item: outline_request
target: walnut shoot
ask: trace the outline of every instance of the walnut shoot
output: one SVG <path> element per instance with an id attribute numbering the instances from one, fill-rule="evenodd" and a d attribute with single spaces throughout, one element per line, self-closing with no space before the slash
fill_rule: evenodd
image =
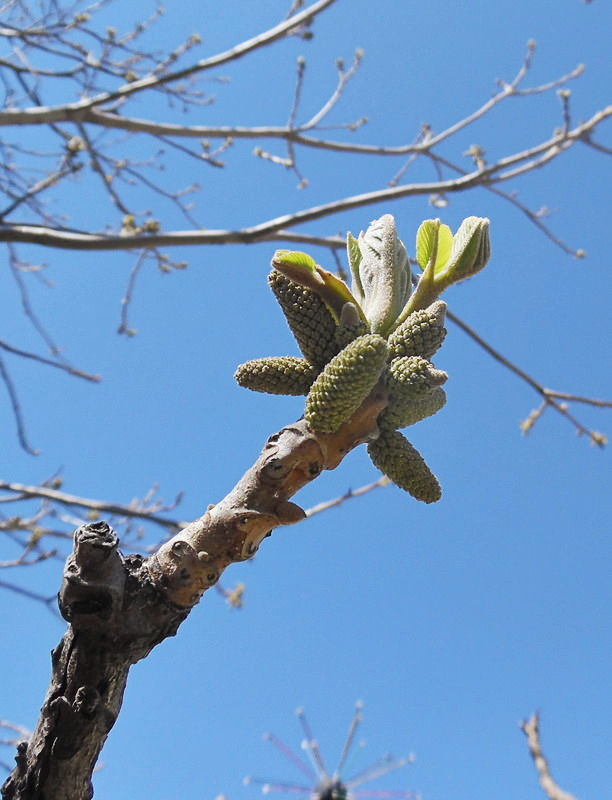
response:
<path id="1" fill-rule="evenodd" d="M 454 236 L 447 225 L 442 225 L 439 219 L 424 221 L 417 232 L 416 247 L 418 264 L 423 271 L 415 291 L 398 321 L 401 322 L 413 311 L 430 305 L 451 285 L 474 275 L 485 267 L 490 257 L 489 219 L 472 216 L 464 220 Z"/>
<path id="2" fill-rule="evenodd" d="M 354 304 L 361 318 L 365 321 L 365 317 L 359 304 L 343 281 L 317 264 L 312 257 L 299 251 L 277 250 L 274 255 L 271 263 L 274 268 L 295 283 L 311 290 L 318 294 L 325 303 L 337 322 L 340 318 L 343 306 L 347 303 Z"/>
<path id="3" fill-rule="evenodd" d="M 438 412 L 445 404 L 446 396 L 441 386 L 448 376 L 429 361 L 444 341 L 446 304 L 437 299 L 445 288 L 478 272 L 489 260 L 488 220 L 469 216 L 453 237 L 450 228 L 436 220 L 424 221 L 417 235 L 416 258 L 423 271 L 414 291 L 406 248 L 398 237 L 393 216 L 385 214 L 357 237 L 347 234 L 347 253 L 353 279 L 351 290 L 342 280 L 316 263 L 311 256 L 297 251 L 279 250 L 274 254 L 269 282 L 304 358 L 290 356 L 261 358 L 239 366 L 235 376 L 240 385 L 253 390 L 277 394 L 306 395 L 304 418 L 316 437 L 340 434 L 349 444 L 344 453 L 361 442 L 369 441 L 368 451 L 375 465 L 400 487 L 422 502 L 434 502 L 440 498 L 440 486 L 419 453 L 398 431 Z M 367 430 L 355 437 L 355 427 L 362 423 L 365 415 L 371 415 Z"/>
<path id="4" fill-rule="evenodd" d="M 365 233 L 361 232 L 357 240 L 349 234 L 347 241 L 347 249 L 353 280 L 352 290 L 362 306 L 373 333 L 386 335 L 403 309 L 411 291 L 411 274 L 405 247 L 397 235 L 394 217 L 388 214 L 372 222 Z"/>

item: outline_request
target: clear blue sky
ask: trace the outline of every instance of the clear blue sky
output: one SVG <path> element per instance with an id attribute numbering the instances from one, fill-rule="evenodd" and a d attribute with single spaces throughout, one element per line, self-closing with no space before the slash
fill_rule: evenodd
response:
<path id="1" fill-rule="evenodd" d="M 182 797 L 256 800 L 258 789 L 241 785 L 246 773 L 299 781 L 301 775 L 261 738 L 270 729 L 297 749 L 302 738 L 293 710 L 304 704 L 329 762 L 337 759 L 355 700 L 364 700 L 366 748 L 355 770 L 385 753 L 416 753 L 416 763 L 371 788 L 416 789 L 427 800 L 531 800 L 542 796 L 517 722 L 539 709 L 543 744 L 559 783 L 582 800 L 603 798 L 612 782 L 609 752 L 611 729 L 610 455 L 576 436 L 569 423 L 549 410 L 528 438 L 517 425 L 539 402 L 537 396 L 453 326 L 435 364 L 449 372 L 447 408 L 409 433 L 443 484 L 442 501 L 424 506 L 390 486 L 294 527 L 277 530 L 252 562 L 229 568 L 223 583 L 246 582 L 245 609 L 234 612 L 211 590 L 178 633 L 132 670 L 121 717 L 110 736 L 96 780 L 96 797 L 133 800 Z M 37 484 L 62 466 L 66 492 L 127 503 L 157 483 L 167 502 L 184 489 L 179 516 L 191 520 L 230 489 L 255 458 L 268 435 L 301 415 L 301 399 L 258 396 L 237 387 L 231 378 L 236 365 L 252 357 L 296 352 L 265 281 L 273 244 L 167 251 L 190 268 L 164 276 L 150 264 L 141 275 L 130 316 L 139 334 L 130 340 L 116 336 L 121 302 L 134 256 L 21 249 L 22 257 L 46 261 L 51 288 L 31 280 L 31 295 L 44 321 L 76 365 L 105 377 L 100 385 L 85 384 L 35 364 L 10 360 L 33 444 L 43 452 L 36 459 L 19 450 L 6 396 L 0 391 L 0 434 L 3 478 Z M 369 117 L 354 141 L 391 144 L 410 142 L 425 121 L 438 131 L 470 113 L 493 93 L 496 78 L 512 79 L 530 38 L 539 44 L 527 87 L 551 80 L 585 62 L 587 71 L 572 87 L 572 120 L 585 119 L 610 102 L 610 7 L 602 0 L 495 4 L 472 0 L 462 3 L 341 0 L 318 19 L 311 43 L 293 37 L 221 71 L 232 83 L 210 86 L 218 101 L 186 117 L 201 124 L 284 125 L 293 97 L 295 58 L 307 58 L 302 119 L 310 118 L 335 84 L 334 59 L 365 49 L 364 65 L 331 116 L 336 123 Z M 438 213 L 421 197 L 345 213 L 303 227 L 322 236 L 361 229 L 383 212 L 391 212 L 409 249 L 420 220 L 439 214 L 453 229 L 471 213 L 491 218 L 493 257 L 485 273 L 448 293 L 449 306 L 499 350 L 549 388 L 611 399 L 610 334 L 609 160 L 592 150 L 578 146 L 549 167 L 509 184 L 531 208 L 550 207 L 550 229 L 589 257 L 577 261 L 553 245 L 519 211 L 482 189 L 456 196 Z M 297 191 L 295 175 L 252 156 L 249 141 L 225 154 L 225 171 L 167 156 L 177 186 L 200 182 L 196 214 L 206 228 L 237 227 L 383 186 L 402 163 L 310 152 L 299 155 L 309 188 Z M 33 727 L 48 684 L 50 653 L 64 627 L 41 605 L 4 592 L 0 681 L 0 717 Z M 277 23 L 287 11 L 288 0 L 173 3 L 151 37 L 168 49 L 196 30 L 203 37 L 202 56 L 216 53 Z M 484 146 L 491 160 L 543 140 L 560 122 L 559 99 L 553 94 L 508 102 L 444 148 L 456 161 L 474 143 Z M 296 498 L 305 508 L 372 481 L 379 475 L 360 449 Z M 40 347 L 21 312 L 15 285 L 2 271 L 2 337 L 24 347 Z M 118 219 L 86 181 L 63 201 L 76 228 Z M 59 585 L 62 562 L 56 561 L 9 577 L 50 595 Z M 106 13 L 120 31 L 148 13 L 146 2 L 114 3 Z M 612 434 L 610 411 L 575 408 L 587 426 Z M 179 111 L 141 101 L 132 113 L 180 122 Z M 187 227 L 174 210 L 162 217 L 165 230 Z M 434 179 L 425 167 L 417 166 L 410 180 Z M 312 255 L 331 268 L 328 252 L 314 249 Z M 139 208 L 156 208 L 155 199 L 142 194 Z M 0 558 L 16 557 L 8 544 Z M 609 128 L 598 137 L 610 144 Z M 282 156 L 282 146 L 264 143 Z"/>

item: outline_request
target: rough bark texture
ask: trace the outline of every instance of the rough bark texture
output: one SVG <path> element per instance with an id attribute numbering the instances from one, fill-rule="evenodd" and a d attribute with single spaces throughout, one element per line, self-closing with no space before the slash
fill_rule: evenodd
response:
<path id="1" fill-rule="evenodd" d="M 70 625 L 52 656 L 52 680 L 32 739 L 19 745 L 14 769 L 2 788 L 3 800 L 89 800 L 93 795 L 91 777 L 98 755 L 120 711 L 129 668 L 166 637 L 173 636 L 194 605 L 230 563 L 252 557 L 265 537 L 276 527 L 301 521 L 305 512 L 288 498 L 326 469 L 334 469 L 352 448 L 377 436 L 376 418 L 388 400 L 386 389 L 379 383 L 349 421 L 333 434 L 313 433 L 303 419 L 271 436 L 257 460 L 227 496 L 165 544 L 150 558 L 120 555 L 116 535 L 104 521 L 84 526 L 75 531 L 73 554 L 67 560 L 59 598 L 60 610 Z"/>
<path id="2" fill-rule="evenodd" d="M 67 559 L 59 600 L 60 610 L 69 623 L 68 630 L 52 654 L 52 678 L 37 726 L 30 741 L 19 744 L 16 760 L 17 765 L 1 790 L 5 799 L 51 800 L 82 800 L 92 797 L 91 775 L 102 746 L 119 713 L 130 666 L 147 655 L 156 644 L 175 633 L 188 612 L 172 606 L 157 590 L 140 556 L 123 557 L 118 550 L 118 538 L 106 523 L 100 522 L 81 527 L 75 532 L 73 554 Z"/>

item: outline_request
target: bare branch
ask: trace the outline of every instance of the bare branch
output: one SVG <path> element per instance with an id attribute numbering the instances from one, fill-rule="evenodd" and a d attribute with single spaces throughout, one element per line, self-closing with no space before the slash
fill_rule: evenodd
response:
<path id="1" fill-rule="evenodd" d="M 54 606 L 56 602 L 56 595 L 55 591 L 51 596 L 48 597 L 8 582 L 0 580 L 0 588 L 7 590 L 36 601 L 43 603 L 51 612 L 55 616 L 60 616 Z"/>
<path id="2" fill-rule="evenodd" d="M 17 285 L 20 296 L 22 307 L 26 317 L 47 346 L 57 362 L 61 362 L 68 367 L 72 368 L 66 358 L 62 355 L 61 350 L 40 320 L 34 310 L 30 301 L 29 294 L 23 278 L 22 271 L 26 269 L 32 269 L 32 267 L 26 264 L 18 258 L 16 250 L 11 243 L 8 247 L 9 252 L 11 272 Z M 36 271 L 41 268 L 35 268 Z"/>
<path id="3" fill-rule="evenodd" d="M 0 480 L 0 490 L 18 493 L 21 499 L 34 498 L 42 498 L 68 506 L 75 506 L 122 517 L 136 518 L 146 520 L 157 524 L 169 530 L 173 530 L 187 524 L 178 520 L 172 520 L 162 517 L 139 504 L 127 506 L 104 501 L 85 498 L 65 493 L 46 486 L 30 486 L 14 482 Z"/>
<path id="4" fill-rule="evenodd" d="M 34 353 L 29 352 L 12 346 L 0 339 L 0 347 L 6 351 L 24 358 L 31 359 L 45 365 L 54 367 L 66 372 L 71 375 L 96 383 L 100 382 L 101 375 L 90 374 L 66 364 L 62 362 L 54 361 Z"/>
<path id="5" fill-rule="evenodd" d="M 239 59 L 260 48 L 266 46 L 283 37 L 295 29 L 309 22 L 337 0 L 318 0 L 313 5 L 270 29 L 217 55 L 201 60 L 186 68 L 160 75 L 151 74 L 141 79 L 131 81 L 114 91 L 104 92 L 92 98 L 88 98 L 76 103 L 66 104 L 58 115 L 59 108 L 33 108 L 17 112 L 10 109 L 4 113 L 8 115 L 7 120 L 14 112 L 16 122 L 10 124 L 24 124 L 28 114 L 33 122 L 55 122 L 72 118 L 76 121 L 84 121 L 83 112 L 98 105 L 121 101 L 140 91 L 159 87 L 170 82 L 174 82 Z"/>
<path id="6" fill-rule="evenodd" d="M 603 448 L 606 443 L 606 437 L 596 431 L 588 429 L 569 413 L 567 405 L 555 401 L 560 398 L 589 404 L 601 407 L 612 407 L 612 402 L 585 398 L 549 390 L 496 350 L 463 321 L 451 312 L 447 310 L 447 316 L 491 356 L 526 383 L 544 398 L 544 404 L 536 411 L 531 413 L 521 426 L 524 433 L 529 432 L 535 422 L 542 414 L 547 406 L 552 407 L 569 421 L 576 428 L 578 435 L 586 435 L 591 443 Z"/>
<path id="7" fill-rule="evenodd" d="M 355 490 L 349 489 L 345 494 L 330 500 L 322 502 L 310 508 L 305 510 L 306 517 L 311 517 L 318 513 L 322 512 L 341 505 L 348 500 L 360 496 L 378 488 L 388 486 L 391 482 L 387 476 L 382 476 L 381 478 L 369 484 Z"/>
<path id="8" fill-rule="evenodd" d="M 132 301 L 137 277 L 145 260 L 146 255 L 146 251 L 142 251 L 138 257 L 130 273 L 125 294 L 121 301 L 121 311 L 120 324 L 117 332 L 122 335 L 128 336 L 132 336 L 136 333 L 135 329 L 131 328 L 128 321 L 128 312 Z"/>
<path id="9" fill-rule="evenodd" d="M 363 59 L 363 50 L 357 50 L 354 55 L 353 62 L 348 71 L 345 71 L 342 59 L 337 60 L 338 78 L 338 84 L 333 94 L 318 112 L 306 123 L 300 127 L 301 132 L 317 127 L 321 121 L 332 109 L 340 99 L 347 84 L 357 71 Z"/>
<path id="10" fill-rule="evenodd" d="M 0 561 L 0 568 L 28 566 L 39 563 L 53 557 L 57 554 L 57 551 L 48 551 L 39 553 L 28 559 L 28 554 L 31 548 L 26 547 L 21 555 L 16 559 L 9 561 Z"/>
<path id="11" fill-rule="evenodd" d="M 522 722 L 520 726 L 527 738 L 529 750 L 535 765 L 539 778 L 539 783 L 549 800 L 576 800 L 575 796 L 561 789 L 552 778 L 548 762 L 541 748 L 539 736 L 539 718 L 537 714 L 532 714 L 529 720 Z"/>
<path id="12" fill-rule="evenodd" d="M 39 455 L 39 451 L 31 447 L 28 442 L 25 430 L 25 424 L 19 400 L 15 386 L 11 377 L 1 356 L 0 357 L 0 379 L 4 382 L 10 401 L 17 429 L 17 435 L 22 449 L 31 455 Z"/>
<path id="13" fill-rule="evenodd" d="M 0 229 L 0 241 L 18 241 L 65 249 L 86 250 L 120 250 L 202 244 L 247 243 L 286 240 L 285 229 L 326 217 L 340 212 L 411 196 L 454 193 L 480 186 L 486 187 L 512 178 L 550 162 L 612 114 L 612 106 L 608 106 L 570 131 L 560 132 L 541 144 L 502 159 L 484 169 L 478 169 L 454 179 L 403 185 L 352 196 L 276 218 L 253 226 L 237 230 L 179 231 L 138 235 L 128 237 L 93 234 L 80 231 L 60 230 L 41 226 L 6 222 Z M 529 159 L 528 163 L 519 165 L 512 171 L 509 167 Z"/>
<path id="14" fill-rule="evenodd" d="M 547 396 L 557 399 L 566 400 L 572 402 L 577 402 L 603 408 L 612 408 L 612 401 L 601 400 L 557 391 L 548 389 L 545 389 Z"/>

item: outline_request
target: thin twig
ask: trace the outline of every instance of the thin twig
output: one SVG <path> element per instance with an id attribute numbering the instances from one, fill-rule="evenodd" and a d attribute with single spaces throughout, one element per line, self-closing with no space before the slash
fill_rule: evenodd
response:
<path id="1" fill-rule="evenodd" d="M 74 173 L 77 169 L 74 164 L 68 164 L 70 165 L 61 167 L 57 170 L 27 189 L 21 196 L 17 198 L 0 212 L 0 219 L 5 217 L 17 208 L 21 204 L 28 201 L 45 190 L 56 185 L 63 178 Z"/>
<path id="2" fill-rule="evenodd" d="M 21 270 L 24 265 L 18 257 L 16 249 L 12 243 L 9 243 L 8 248 L 9 252 L 11 272 L 17 285 L 20 296 L 22 307 L 26 317 L 43 340 L 56 360 L 70 366 L 68 361 L 63 355 L 60 348 L 55 342 L 36 314 L 30 301 L 29 295 Z"/>
<path id="3" fill-rule="evenodd" d="M 547 396 L 557 399 L 566 400 L 572 402 L 578 402 L 604 408 L 612 408 L 612 401 L 601 400 L 557 391 L 548 389 L 544 389 Z"/>
<path id="4" fill-rule="evenodd" d="M 157 524 L 168 529 L 178 529 L 183 527 L 188 523 L 178 520 L 172 520 L 159 516 L 144 508 L 136 508 L 109 502 L 85 498 L 72 495 L 44 486 L 30 486 L 12 482 L 0 480 L 0 490 L 15 492 L 19 493 L 26 498 L 41 497 L 65 505 L 81 507 L 100 512 L 104 512 L 119 516 L 143 519 Z"/>
<path id="5" fill-rule="evenodd" d="M 9 397 L 17 430 L 18 439 L 23 450 L 32 455 L 39 455 L 39 451 L 31 447 L 27 440 L 25 425 L 21 408 L 14 383 L 9 373 L 1 356 L 0 357 L 0 377 L 4 383 Z"/>
<path id="6" fill-rule="evenodd" d="M 20 349 L 10 345 L 0 339 L 0 348 L 6 351 L 24 358 L 34 360 L 45 365 L 55 367 L 72 375 L 97 384 L 101 379 L 101 375 L 91 374 L 87 373 L 62 362 L 54 361 L 34 353 Z"/>
<path id="7" fill-rule="evenodd" d="M 26 566 L 30 566 L 36 564 L 54 557 L 57 555 L 57 551 L 47 551 L 38 553 L 36 556 L 28 559 L 27 554 L 33 548 L 26 546 L 23 553 L 16 559 L 9 561 L 0 561 L 0 568 L 5 568 Z"/>
<path id="8" fill-rule="evenodd" d="M 565 405 L 557 402 L 555 398 L 558 393 L 548 389 L 531 377 L 527 373 L 496 350 L 470 327 L 453 313 L 447 310 L 447 317 L 470 337 L 492 357 L 524 381 L 535 391 L 542 396 L 546 404 L 551 406 L 573 424 L 579 434 L 586 435 L 591 443 L 601 447 L 605 446 L 606 440 L 599 432 L 587 429 L 574 417 L 570 413 Z M 591 404 L 606 407 L 612 407 L 612 402 L 594 400 Z M 582 398 L 580 402 L 589 402 L 586 398 Z M 537 417 L 541 416 L 543 409 L 537 413 Z M 573 396 L 569 395 L 566 399 Z"/>
<path id="9" fill-rule="evenodd" d="M 576 800 L 575 796 L 561 789 L 551 776 L 549 764 L 541 748 L 539 736 L 539 719 L 538 715 L 534 713 L 529 720 L 521 722 L 520 726 L 527 738 L 529 750 L 539 777 L 539 782 L 542 789 L 550 800 Z"/>
<path id="10" fill-rule="evenodd" d="M 31 731 L 22 726 L 17 725 L 9 722 L 5 720 L 0 720 L 0 727 L 5 728 L 19 734 L 19 735 L 28 739 L 31 735 Z"/>
<path id="11" fill-rule="evenodd" d="M 586 133 L 612 115 L 611 105 L 565 134 L 560 133 L 540 144 L 499 160 L 483 169 L 478 169 L 454 179 L 410 184 L 355 195 L 272 219 L 256 225 L 238 230 L 181 231 L 140 235 L 129 237 L 96 235 L 84 232 L 69 232 L 41 226 L 13 223 L 7 223 L 0 227 L 0 241 L 22 241 L 66 249 L 87 250 L 113 250 L 162 247 L 175 245 L 202 244 L 247 243 L 284 239 L 280 231 L 345 211 L 411 196 L 453 193 L 504 181 L 552 160 L 570 147 Z M 512 170 L 508 169 L 517 163 L 522 165 Z M 521 163 L 529 160 L 529 167 Z"/>
<path id="12" fill-rule="evenodd" d="M 354 55 L 353 62 L 349 70 L 345 72 L 343 63 L 340 58 L 337 63 L 338 73 L 338 83 L 336 89 L 328 100 L 316 114 L 306 123 L 299 127 L 301 131 L 309 130 L 317 126 L 322 119 L 328 114 L 337 103 L 341 97 L 346 86 L 358 69 L 363 59 L 363 51 L 357 50 Z"/>
<path id="13" fill-rule="evenodd" d="M 125 294 L 121 301 L 121 311 L 120 324 L 117 332 L 122 335 L 131 336 L 136 333 L 135 329 L 130 328 L 128 320 L 128 312 L 133 296 L 137 277 L 144 262 L 148 251 L 142 251 L 139 255 L 135 264 L 130 272 L 128 283 Z"/>
<path id="14" fill-rule="evenodd" d="M 322 502 L 313 507 L 305 511 L 307 517 L 311 517 L 316 514 L 341 505 L 348 500 L 365 494 L 375 489 L 389 485 L 390 480 L 387 476 L 383 476 L 377 480 L 355 490 L 349 489 L 345 494 L 330 500 Z"/>
<path id="15" fill-rule="evenodd" d="M 40 602 L 44 604 L 54 616 L 59 617 L 59 612 L 54 607 L 58 596 L 55 593 L 48 597 L 8 582 L 0 580 L 0 588 L 5 589 L 26 597 Z"/>

